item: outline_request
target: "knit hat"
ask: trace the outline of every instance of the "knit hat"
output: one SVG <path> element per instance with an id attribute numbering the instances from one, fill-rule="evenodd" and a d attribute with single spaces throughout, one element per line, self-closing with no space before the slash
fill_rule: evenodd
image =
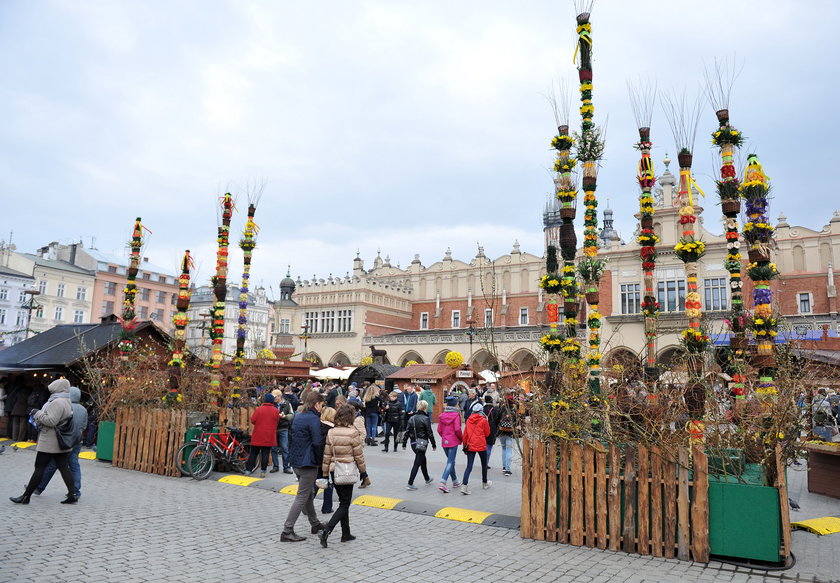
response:
<path id="1" fill-rule="evenodd" d="M 458 400 L 457 397 L 451 395 L 446 397 L 445 401 L 446 405 L 452 406 L 456 405 Z"/>
<path id="2" fill-rule="evenodd" d="M 483 405 L 480 403 L 475 403 L 472 407 L 472 412 L 475 413 L 483 413 L 484 409 L 483 410 Z"/>
<path id="3" fill-rule="evenodd" d="M 264 396 L 264 403 L 272 403 L 272 405 L 275 401 L 275 396 L 271 393 L 266 393 Z"/>

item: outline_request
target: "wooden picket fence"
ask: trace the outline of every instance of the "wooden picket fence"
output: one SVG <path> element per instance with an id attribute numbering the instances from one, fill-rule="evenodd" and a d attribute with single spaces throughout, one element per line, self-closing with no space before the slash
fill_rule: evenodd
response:
<path id="1" fill-rule="evenodd" d="M 251 433 L 252 428 L 251 423 L 251 418 L 257 406 L 247 406 L 235 407 L 226 411 L 227 419 L 227 425 L 241 429 L 246 433 Z"/>
<path id="2" fill-rule="evenodd" d="M 551 541 L 589 547 L 701 562 L 709 562 L 708 461 L 701 447 L 670 452 L 630 444 L 622 451 L 614 445 L 601 448 L 569 442 L 532 442 L 526 437 L 523 441 L 521 532 L 523 538 Z M 693 480 L 689 479 L 689 467 L 693 468 Z"/>
<path id="3" fill-rule="evenodd" d="M 168 476 L 177 476 L 181 474 L 173 463 L 175 454 L 184 441 L 186 429 L 187 412 L 183 410 L 135 408 L 121 408 L 117 411 L 112 465 L 123 468 Z"/>

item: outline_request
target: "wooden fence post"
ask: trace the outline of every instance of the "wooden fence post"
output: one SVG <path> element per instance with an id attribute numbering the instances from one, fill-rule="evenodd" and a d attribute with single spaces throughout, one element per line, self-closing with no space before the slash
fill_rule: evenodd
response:
<path id="1" fill-rule="evenodd" d="M 532 495 L 531 493 L 532 511 L 531 515 L 532 525 L 532 537 L 536 540 L 545 540 L 545 531 L 546 527 L 545 508 L 546 484 L 546 445 L 544 441 L 538 441 L 533 445 L 532 452 L 533 462 L 532 466 L 531 483 Z"/>
<path id="2" fill-rule="evenodd" d="M 546 510 L 546 541 L 557 541 L 557 474 L 557 446 L 555 441 L 551 441 L 547 457 L 547 464 L 546 471 L 547 475 L 546 490 L 547 501 Z"/>
<path id="3" fill-rule="evenodd" d="M 579 546 L 583 544 L 584 527 L 583 520 L 583 482 L 582 459 L 582 447 L 575 443 L 571 445 L 569 450 L 571 461 L 571 492 L 570 501 L 571 509 L 570 536 L 569 540 L 572 545 Z"/>
<path id="4" fill-rule="evenodd" d="M 596 548 L 595 533 L 595 485 L 594 481 L 595 463 L 594 449 L 591 445 L 587 444 L 583 447 L 584 461 L 584 498 L 585 542 L 586 546 Z"/>
<path id="5" fill-rule="evenodd" d="M 606 471 L 606 453 L 599 450 L 596 454 L 596 482 L 595 486 L 596 490 L 597 528 L 597 547 L 600 549 L 605 549 L 607 545 L 608 519 L 607 495 L 608 487 Z"/>
<path id="6" fill-rule="evenodd" d="M 650 554 L 649 547 L 649 495 L 650 488 L 649 475 L 649 458 L 648 449 L 644 446 L 638 445 L 638 474 L 637 478 L 638 488 L 637 520 L 638 528 L 638 537 L 637 552 L 642 555 L 646 555 Z"/>
<path id="7" fill-rule="evenodd" d="M 678 546 L 677 555 L 679 559 L 685 561 L 690 560 L 690 529 L 688 464 L 689 460 L 688 451 L 684 448 L 679 448 L 679 463 L 678 474 L 679 488 L 677 500 L 678 512 Z"/>
<path id="8" fill-rule="evenodd" d="M 557 541 L 563 543 L 569 542 L 570 500 L 570 486 L 569 461 L 570 442 L 564 441 L 559 444 L 558 467 L 558 524 L 559 528 Z"/>
<path id="9" fill-rule="evenodd" d="M 530 441 L 528 437 L 524 436 L 522 440 L 522 472 L 521 495 L 520 530 L 520 537 L 528 539 L 532 538 L 531 529 L 530 511 L 531 507 L 531 481 L 530 477 L 532 464 Z"/>
<path id="10" fill-rule="evenodd" d="M 708 471 L 708 461 L 701 445 L 692 446 L 693 467 L 694 471 L 691 524 L 692 530 L 692 552 L 694 561 L 707 563 L 709 559 L 710 548 L 709 543 Z"/>
<path id="11" fill-rule="evenodd" d="M 782 459 L 782 454 L 781 445 L 777 443 L 775 452 L 776 474 L 776 482 L 775 486 L 778 490 L 780 509 L 782 547 L 780 550 L 780 556 L 785 562 L 790 558 L 791 550 L 791 536 L 790 515 L 788 493 L 786 483 L 786 469 Z"/>
<path id="12" fill-rule="evenodd" d="M 621 529 L 622 525 L 621 514 L 621 494 L 620 487 L 621 483 L 620 468 L 620 452 L 615 445 L 609 445 L 610 466 L 608 495 L 609 517 L 609 549 L 615 551 L 621 549 Z"/>
<path id="13" fill-rule="evenodd" d="M 623 535 L 623 544 L 622 549 L 626 552 L 630 553 L 636 551 L 636 493 L 637 489 L 636 474 L 634 460 L 636 452 L 633 447 L 628 447 L 626 451 L 626 458 L 624 474 L 625 497 L 624 510 Z"/>
<path id="14" fill-rule="evenodd" d="M 660 450 L 658 446 L 651 447 L 651 494 L 650 498 L 651 502 L 651 548 L 653 556 L 658 557 L 663 557 L 662 512 L 663 489 L 662 478 L 662 460 Z"/>

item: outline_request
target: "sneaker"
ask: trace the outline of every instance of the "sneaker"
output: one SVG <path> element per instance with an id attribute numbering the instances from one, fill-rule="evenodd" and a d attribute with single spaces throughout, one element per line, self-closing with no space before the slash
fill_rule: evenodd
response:
<path id="1" fill-rule="evenodd" d="M 482 488 L 486 490 L 487 489 L 489 489 L 492 485 L 492 481 L 487 481 L 482 484 Z"/>
<path id="2" fill-rule="evenodd" d="M 289 468 L 287 468 L 283 470 L 284 475 L 285 474 L 293 474 L 293 471 Z"/>
<path id="3" fill-rule="evenodd" d="M 425 484 L 429 485 L 430 484 L 434 481 L 433 480 L 432 478 L 427 479 L 429 480 L 425 480 Z"/>
<path id="4" fill-rule="evenodd" d="M 416 486 L 412 484 L 407 484 L 406 489 L 409 490 L 416 490 L 418 489 L 417 486 Z"/>
<path id="5" fill-rule="evenodd" d="M 447 488 L 446 484 L 442 482 L 439 486 L 439 490 L 444 493 L 449 493 L 449 489 Z"/>
<path id="6" fill-rule="evenodd" d="M 266 476 L 266 472 L 260 472 L 259 477 L 261 478 L 265 478 Z"/>
<path id="7" fill-rule="evenodd" d="M 454 481 L 452 486 L 453 488 L 457 488 L 456 489 L 461 487 L 461 483 L 456 481 Z"/>
<path id="8" fill-rule="evenodd" d="M 271 473 L 278 473 L 280 470 L 280 468 L 275 466 L 268 472 Z"/>
<path id="9" fill-rule="evenodd" d="M 462 488 L 461 489 L 461 493 L 464 495 L 470 495 L 471 493 L 467 484 L 463 484 Z"/>
<path id="10" fill-rule="evenodd" d="M 511 476 L 512 474 L 513 473 L 509 470 L 504 470 L 503 473 L 504 476 Z"/>

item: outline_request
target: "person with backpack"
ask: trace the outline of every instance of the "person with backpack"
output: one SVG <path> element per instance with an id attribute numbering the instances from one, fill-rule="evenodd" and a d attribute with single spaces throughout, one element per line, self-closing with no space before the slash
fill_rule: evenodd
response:
<path id="1" fill-rule="evenodd" d="M 499 408 L 499 417 L 497 429 L 497 434 L 502 450 L 502 463 L 503 475 L 508 476 L 512 476 L 511 463 L 515 441 L 514 432 L 516 428 L 516 408 L 515 397 L 513 393 L 509 393 L 506 397 L 504 402 Z"/>
<path id="2" fill-rule="evenodd" d="M 490 433 L 490 428 L 481 403 L 474 403 L 471 415 L 465 424 L 463 436 L 464 446 L 464 451 L 467 455 L 467 464 L 464 474 L 461 492 L 464 495 L 472 494 L 468 486 L 470 476 L 476 455 L 480 458 L 481 465 L 483 490 L 492 487 L 492 482 L 487 480 L 487 438 Z"/>
<path id="3" fill-rule="evenodd" d="M 426 484 L 430 484 L 432 480 L 428 473 L 426 453 L 430 443 L 433 451 L 437 449 L 430 418 L 428 414 L 428 402 L 420 401 L 418 405 L 417 413 L 409 419 L 402 444 L 404 450 L 407 442 L 411 441 L 412 451 L 416 454 L 407 485 L 408 490 L 417 490 L 413 483 L 419 469 L 422 473 Z"/>
<path id="4" fill-rule="evenodd" d="M 76 498 L 81 498 L 81 470 L 79 462 L 79 456 L 82 446 L 82 434 L 88 423 L 88 412 L 81 403 L 81 390 L 75 386 L 71 386 L 69 391 L 73 418 L 73 439 L 74 445 L 69 454 L 68 463 L 74 482 L 74 491 Z M 55 460 L 51 460 L 45 469 L 44 476 L 34 491 L 35 495 L 40 495 L 46 488 L 57 468 Z"/>
<path id="5" fill-rule="evenodd" d="M 457 480 L 455 465 L 458 449 L 462 442 L 461 421 L 460 409 L 458 405 L 458 397 L 454 395 L 446 396 L 444 411 L 439 415 L 437 431 L 441 438 L 441 443 L 447 458 L 439 486 L 439 490 L 444 493 L 448 493 L 447 480 L 452 478 L 452 488 L 459 488 L 460 484 Z"/>

